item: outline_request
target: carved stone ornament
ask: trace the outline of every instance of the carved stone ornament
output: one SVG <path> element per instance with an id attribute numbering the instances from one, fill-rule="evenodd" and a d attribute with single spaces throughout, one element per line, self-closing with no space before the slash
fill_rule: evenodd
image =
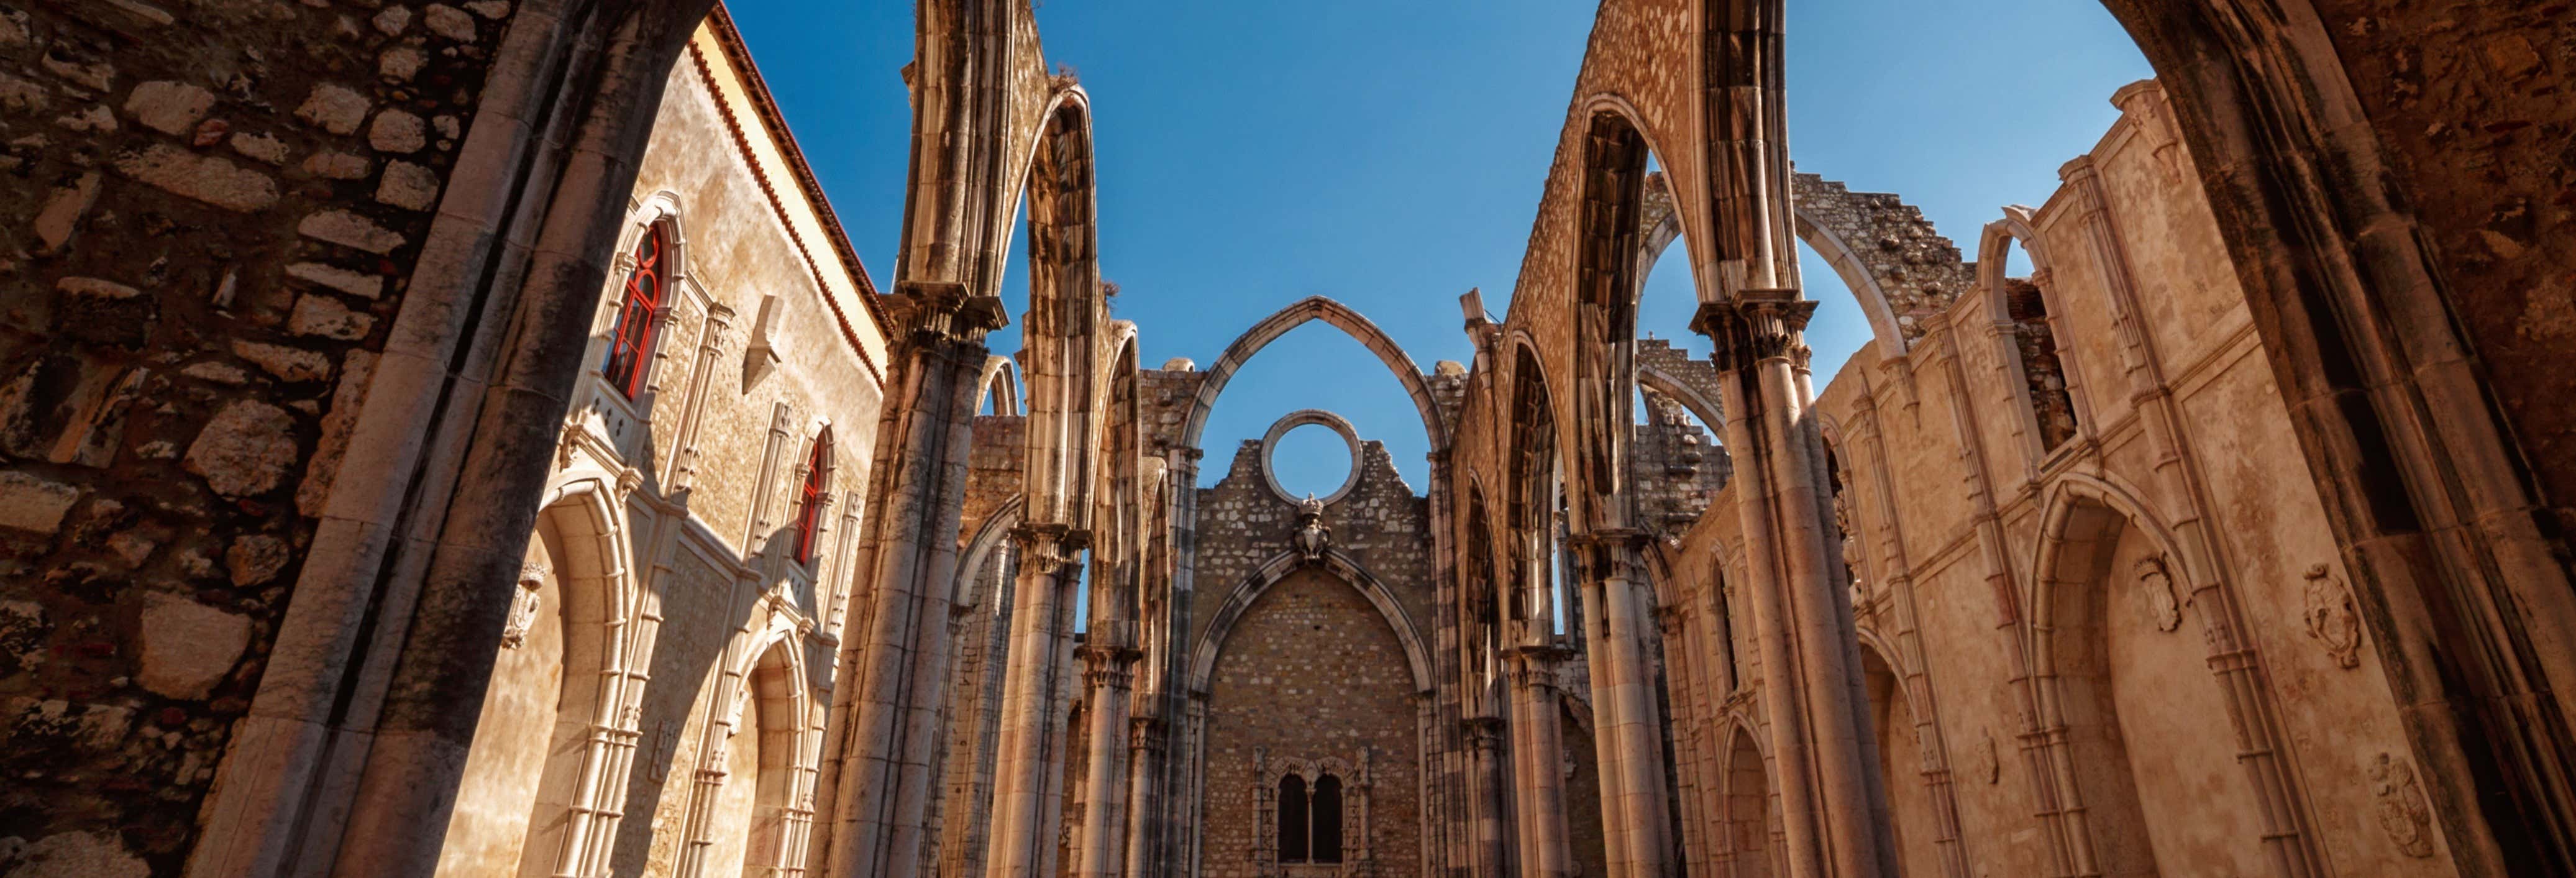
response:
<path id="1" fill-rule="evenodd" d="M 1299 527 L 1292 539 L 1295 547 L 1306 562 L 1320 562 L 1331 543 L 1331 529 L 1322 523 L 1323 503 L 1310 493 L 1301 504 L 1298 516 Z"/>
<path id="2" fill-rule="evenodd" d="M 654 783 L 664 782 L 669 776 L 672 761 L 675 757 L 682 726 L 679 720 L 666 717 L 656 722 L 644 750 L 647 763 L 647 779 Z"/>
<path id="3" fill-rule="evenodd" d="M 2158 630 L 2168 632 L 2176 630 L 2181 623 L 2181 607 L 2172 582 L 2170 572 L 2161 556 L 2149 556 L 2139 560 L 2136 565 L 2137 587 L 2142 606 Z"/>
<path id="4" fill-rule="evenodd" d="M 2356 668 L 2360 662 L 2361 631 L 2353 597 L 2346 583 L 2333 574 L 2328 564 L 2315 564 L 2305 572 L 2304 617 L 2308 634 L 2322 644 L 2341 668 Z"/>
<path id="5" fill-rule="evenodd" d="M 513 594 L 512 602 L 501 639 L 503 649 L 518 649 L 524 645 L 526 637 L 533 627 L 541 605 L 541 588 L 551 572 L 545 564 L 538 562 L 528 562 L 522 566 Z"/>
<path id="6" fill-rule="evenodd" d="M 1851 503 L 1849 492 L 1838 491 L 1833 494 L 1833 520 L 1839 534 L 1840 553 L 1851 585 L 1852 597 L 1854 604 L 1865 604 L 1870 596 L 1870 589 L 1862 577 L 1860 568 L 1861 548 L 1852 524 Z"/>
<path id="7" fill-rule="evenodd" d="M 2411 765 L 2388 753 L 2381 753 L 2369 770 L 2379 823 L 2399 849 L 2412 858 L 2430 858 L 2435 852 L 2431 826 L 2430 807 Z"/>
<path id="8" fill-rule="evenodd" d="M 1971 768 L 1975 776 L 1981 778 L 1989 785 L 1999 783 L 2000 777 L 2000 758 L 1991 731 L 1983 731 L 1975 747 L 1974 761 Z"/>

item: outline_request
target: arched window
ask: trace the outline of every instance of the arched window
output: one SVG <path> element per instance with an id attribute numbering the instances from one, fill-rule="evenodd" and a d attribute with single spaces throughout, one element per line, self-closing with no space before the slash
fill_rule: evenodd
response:
<path id="1" fill-rule="evenodd" d="M 1308 789 L 1305 780 L 1299 774 L 1291 773 L 1280 779 L 1278 787 L 1278 861 L 1282 863 L 1303 863 L 1309 860 L 1309 836 Z"/>
<path id="2" fill-rule="evenodd" d="M 645 230 L 631 253 L 635 266 L 626 281 L 603 369 L 604 379 L 631 399 L 639 394 L 664 304 L 669 273 L 667 224 L 657 223 Z"/>
<path id="3" fill-rule="evenodd" d="M 2046 295 L 2038 284 L 2023 278 L 2006 278 L 2002 291 L 2023 369 L 2043 450 L 2053 450 L 2078 434 L 2079 424 L 2047 308 Z"/>
<path id="4" fill-rule="evenodd" d="M 1312 823 L 1311 861 L 1317 863 L 1342 863 L 1342 807 L 1341 784 L 1336 776 L 1327 773 L 1321 775 L 1315 783 L 1312 804 L 1308 810 Z"/>
<path id="5" fill-rule="evenodd" d="M 821 520 L 821 512 L 827 484 L 831 449 L 831 437 L 828 428 L 816 437 L 807 467 L 806 477 L 800 490 L 798 510 L 795 519 L 794 559 L 800 563 L 813 563 L 819 546 L 816 538 Z"/>

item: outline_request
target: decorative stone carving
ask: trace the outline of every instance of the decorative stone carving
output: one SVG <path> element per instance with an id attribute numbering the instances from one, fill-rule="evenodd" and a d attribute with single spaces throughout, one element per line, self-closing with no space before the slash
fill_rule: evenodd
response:
<path id="1" fill-rule="evenodd" d="M 2181 625 L 2181 604 L 2173 586 L 2169 569 L 2160 555 L 2152 555 L 2138 560 L 2135 568 L 2141 605 L 2159 631 L 2172 632 Z"/>
<path id="2" fill-rule="evenodd" d="M 2312 566 L 2305 572 L 2304 617 L 2308 634 L 2324 646 L 2341 668 L 2356 668 L 2360 662 L 2360 626 L 2352 595 L 2347 584 L 2332 573 L 2329 565 L 2320 563 Z"/>
<path id="3" fill-rule="evenodd" d="M 2429 803 L 2422 791 L 2412 766 L 2389 753 L 2381 753 L 2371 767 L 2370 774 L 2379 824 L 2399 849 L 2412 858 L 2430 858 L 2434 853 Z"/>
<path id="4" fill-rule="evenodd" d="M 1299 527 L 1292 539 L 1294 545 L 1304 560 L 1309 563 L 1320 562 L 1331 543 L 1331 529 L 1322 523 L 1323 503 L 1310 493 L 1301 504 L 1298 515 Z"/>
<path id="5" fill-rule="evenodd" d="M 541 605 L 541 589 L 551 570 L 542 562 L 528 562 L 522 566 L 501 640 L 503 649 L 516 649 L 521 647 L 534 624 Z"/>
<path id="6" fill-rule="evenodd" d="M 1996 744 L 1989 729 L 1980 732 L 1980 739 L 1975 745 L 1975 753 L 1970 767 L 1974 775 L 1981 778 L 1989 785 L 1999 783 L 2000 777 L 2000 762 Z"/>
<path id="7" fill-rule="evenodd" d="M 1850 584 L 1852 601 L 1856 605 L 1866 604 L 1870 596 L 1868 584 L 1862 576 L 1860 567 L 1861 549 L 1852 524 L 1851 500 L 1848 492 L 1838 490 L 1833 493 L 1833 520 L 1838 532 L 1841 558 L 1845 565 Z"/>

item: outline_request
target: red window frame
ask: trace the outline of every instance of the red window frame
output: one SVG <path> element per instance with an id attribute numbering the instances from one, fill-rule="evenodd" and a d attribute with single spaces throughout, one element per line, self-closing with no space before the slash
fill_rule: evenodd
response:
<path id="1" fill-rule="evenodd" d="M 795 525 L 794 559 L 800 563 L 813 563 L 818 547 L 816 539 L 819 526 L 831 440 L 827 431 L 816 439 L 804 483 L 801 489 L 799 511 Z"/>
<path id="2" fill-rule="evenodd" d="M 640 237 L 631 253 L 636 265 L 626 280 L 603 369 L 603 377 L 631 400 L 640 393 L 646 362 L 651 353 L 667 289 L 667 226 L 657 222 Z"/>

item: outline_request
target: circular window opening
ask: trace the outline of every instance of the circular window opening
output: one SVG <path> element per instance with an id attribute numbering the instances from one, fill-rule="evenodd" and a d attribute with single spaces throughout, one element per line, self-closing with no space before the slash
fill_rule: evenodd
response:
<path id="1" fill-rule="evenodd" d="M 1355 464 L 1348 444 L 1340 434 L 1322 424 L 1308 423 L 1293 427 L 1272 444 L 1268 466 L 1281 490 L 1294 500 L 1310 496 L 1331 499 L 1347 485 Z"/>

